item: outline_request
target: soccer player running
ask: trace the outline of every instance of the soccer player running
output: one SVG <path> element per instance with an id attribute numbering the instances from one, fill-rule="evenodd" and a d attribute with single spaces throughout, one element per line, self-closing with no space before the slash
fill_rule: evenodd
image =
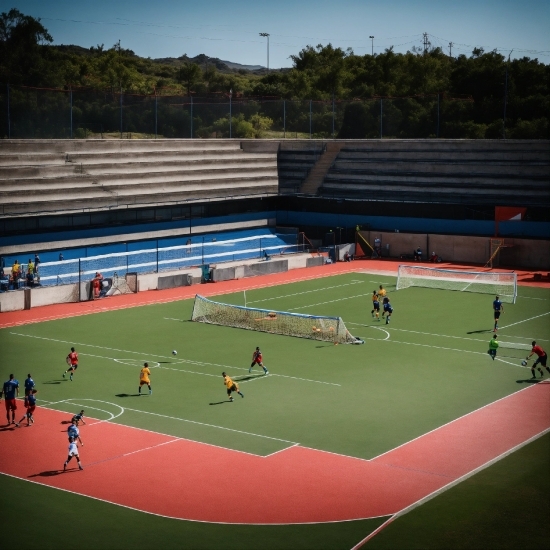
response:
<path id="1" fill-rule="evenodd" d="M 147 385 L 149 390 L 149 395 L 153 394 L 149 377 L 151 373 L 147 362 L 145 362 L 143 367 L 140 371 L 140 381 L 138 389 L 138 393 L 141 397 L 141 389 L 143 385 Z"/>
<path id="2" fill-rule="evenodd" d="M 378 294 L 378 298 L 383 300 L 386 297 L 387 293 L 382 284 L 379 287 Z"/>
<path id="3" fill-rule="evenodd" d="M 488 353 L 492 358 L 494 360 L 496 356 L 498 347 L 499 347 L 499 343 L 497 340 L 497 334 L 494 334 L 492 338 L 489 343 L 489 348 Z"/>
<path id="4" fill-rule="evenodd" d="M 71 422 L 73 421 L 77 421 L 76 422 L 77 427 L 79 423 L 82 422 L 83 425 L 87 425 L 86 424 L 83 418 L 85 410 L 81 410 L 80 413 L 77 414 L 72 417 Z"/>
<path id="5" fill-rule="evenodd" d="M 3 391 L 5 402 L 7 421 L 7 425 L 10 425 L 11 423 L 16 424 L 15 419 L 15 412 L 17 408 L 16 398 L 19 394 L 19 383 L 17 379 L 15 379 L 13 374 L 10 374 L 9 380 L 3 384 Z M 11 413 L 11 421 L 10 418 L 10 411 Z"/>
<path id="6" fill-rule="evenodd" d="M 493 300 L 494 320 L 494 327 L 493 332 L 496 332 L 498 329 L 498 321 L 500 317 L 501 313 L 504 313 L 504 307 L 498 296 L 497 295 L 494 301 Z"/>
<path id="7" fill-rule="evenodd" d="M 70 373 L 70 381 L 72 381 L 74 373 L 78 367 L 78 353 L 76 352 L 74 347 L 71 347 L 71 352 L 66 356 L 66 361 L 69 367 L 63 374 L 63 378 L 65 378 L 66 373 Z"/>
<path id="8" fill-rule="evenodd" d="M 372 299 L 373 310 L 371 310 L 371 315 L 374 319 L 375 316 L 377 321 L 380 321 L 379 315 L 380 307 L 379 298 L 377 293 L 374 289 L 373 292 L 371 299 Z"/>
<path id="9" fill-rule="evenodd" d="M 384 314 L 387 314 L 386 319 L 386 324 L 389 324 L 391 316 L 393 312 L 393 309 L 390 302 L 388 297 L 386 295 L 383 300 L 383 310 L 382 317 L 384 317 Z"/>
<path id="10" fill-rule="evenodd" d="M 25 418 L 27 418 L 27 426 L 34 422 L 33 414 L 36 407 L 36 393 L 39 391 L 33 388 L 30 393 L 25 397 L 25 401 L 26 413 L 16 424 L 17 428 L 22 423 Z"/>
<path id="11" fill-rule="evenodd" d="M 250 365 L 249 372 L 250 373 L 252 372 L 252 368 L 257 364 L 263 369 L 265 375 L 267 375 L 268 371 L 266 367 L 264 366 L 262 358 L 262 353 L 259 347 L 256 347 L 255 351 L 253 353 L 252 360 L 252 364 Z"/>
<path id="12" fill-rule="evenodd" d="M 525 360 L 529 360 L 533 354 L 537 354 L 537 359 L 531 368 L 532 378 L 536 378 L 535 372 L 535 368 L 538 368 L 542 379 L 543 376 L 543 372 L 541 368 L 536 366 L 539 364 L 546 368 L 546 369 L 550 375 L 550 369 L 547 365 L 547 354 L 540 346 L 536 344 L 536 341 L 532 341 L 532 349 L 529 355 Z"/>
<path id="13" fill-rule="evenodd" d="M 84 445 L 80 437 L 80 433 L 76 423 L 76 420 L 72 420 L 70 425 L 67 430 L 68 436 L 69 441 L 74 440 L 74 441 L 78 440 L 83 447 Z"/>
<path id="14" fill-rule="evenodd" d="M 76 443 L 74 438 L 70 437 L 69 440 L 68 457 L 64 464 L 63 470 L 66 471 L 68 463 L 72 460 L 73 456 L 75 458 L 78 464 L 78 468 L 83 471 L 83 467 L 81 463 L 78 451 L 78 447 Z"/>
<path id="15" fill-rule="evenodd" d="M 229 397 L 229 401 L 233 402 L 233 398 L 231 394 L 231 393 L 235 391 L 243 398 L 244 398 L 244 394 L 239 390 L 239 388 L 238 384 L 233 381 L 225 372 L 221 372 L 224 379 L 224 383 L 227 389 L 227 393 Z"/>

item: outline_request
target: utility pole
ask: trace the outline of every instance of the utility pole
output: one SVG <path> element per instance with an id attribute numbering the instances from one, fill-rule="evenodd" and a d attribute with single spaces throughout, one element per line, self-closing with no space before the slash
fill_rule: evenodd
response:
<path id="1" fill-rule="evenodd" d="M 270 34 L 268 33 L 259 33 L 260 36 L 268 38 L 267 39 L 267 72 L 269 72 L 269 40 Z"/>
<path id="2" fill-rule="evenodd" d="M 426 54 L 430 45 L 430 43 L 428 38 L 428 34 L 429 33 L 425 32 L 423 34 L 423 42 L 424 54 Z"/>
<path id="3" fill-rule="evenodd" d="M 513 53 L 513 48 L 509 54 L 505 72 L 505 84 L 504 99 L 503 122 L 503 139 L 506 139 L 506 119 L 507 99 L 508 77 L 508 66 L 510 62 L 510 58 L 512 51 Z"/>
<path id="4" fill-rule="evenodd" d="M 452 46 L 455 45 L 451 42 L 449 42 L 449 57 L 452 57 Z"/>
<path id="5" fill-rule="evenodd" d="M 371 56 L 373 56 L 373 44 L 374 36 L 371 35 L 371 36 L 368 37 L 371 39 Z"/>

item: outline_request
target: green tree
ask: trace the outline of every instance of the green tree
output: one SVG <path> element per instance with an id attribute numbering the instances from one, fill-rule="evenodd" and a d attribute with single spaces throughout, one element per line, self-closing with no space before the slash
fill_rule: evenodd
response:
<path id="1" fill-rule="evenodd" d="M 187 91 L 187 95 L 191 95 L 191 87 L 199 80 L 202 75 L 202 72 L 199 66 L 195 63 L 185 62 L 179 69 L 177 75 L 177 80 L 182 83 L 185 87 Z"/>

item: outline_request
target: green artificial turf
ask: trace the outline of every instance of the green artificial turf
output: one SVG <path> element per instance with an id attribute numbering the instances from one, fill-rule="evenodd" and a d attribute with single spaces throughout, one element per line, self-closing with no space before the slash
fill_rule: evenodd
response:
<path id="1" fill-rule="evenodd" d="M 550 547 L 550 434 L 546 434 L 495 464 L 392 522 L 374 537 L 364 546 L 365 550 L 426 549 L 531 549 L 536 550 Z"/>
<path id="2" fill-rule="evenodd" d="M 487 404 L 526 387 L 532 374 L 519 363 L 528 352 L 515 348 L 501 348 L 494 363 L 486 353 L 492 329 L 492 295 L 417 288 L 395 291 L 395 278 L 355 273 L 246 291 L 247 305 L 272 310 L 342 317 L 350 333 L 365 339 L 365 346 L 342 345 L 191 322 L 192 300 L 145 306 L 9 328 L 0 331 L 0 375 L 4 381 L 13 371 L 22 383 L 29 371 L 40 389 L 38 404 L 73 413 L 84 407 L 89 416 L 265 456 L 296 443 L 309 447 L 369 459 Z M 522 287 L 516 305 L 506 304 L 499 334 L 501 340 L 525 346 L 535 337 L 544 347 L 550 345 L 548 326 L 550 290 Z M 370 295 L 381 283 L 387 287 L 394 310 L 390 325 L 372 320 Z M 229 405 L 221 375 L 222 369 L 239 381 L 246 398 Z M 139 369 L 146 360 L 152 367 L 153 396 L 137 398 Z M 75 346 L 80 356 L 80 365 L 72 383 L 61 377 L 70 347 Z M 265 378 L 258 366 L 248 375 L 252 351 L 260 345 L 270 374 Z M 228 303 L 244 305 L 243 292 L 213 298 Z M 360 526 L 350 539 L 361 540 L 371 529 Z M 309 531 L 309 526 L 288 527 L 301 541 L 300 530 Z M 275 527 L 253 527 L 250 532 L 266 533 Z M 330 548 L 335 539 L 320 535 Z M 287 542 L 280 547 L 300 547 Z M 311 532 L 325 532 L 320 525 Z M 61 501 L 68 495 L 56 492 Z M 34 416 L 40 422 L 40 408 Z"/>

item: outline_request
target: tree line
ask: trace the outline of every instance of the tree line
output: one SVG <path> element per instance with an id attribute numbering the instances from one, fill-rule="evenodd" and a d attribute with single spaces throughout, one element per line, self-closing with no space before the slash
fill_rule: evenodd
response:
<path id="1" fill-rule="evenodd" d="M 77 129 L 85 125 L 101 127 L 102 131 L 118 131 L 123 123 L 125 131 L 156 130 L 160 119 L 161 134 L 167 137 L 204 137 L 212 136 L 260 137 L 270 130 L 286 129 L 319 137 L 358 138 L 397 137 L 494 138 L 549 138 L 550 66 L 528 57 L 510 60 L 498 53 L 477 48 L 468 56 L 449 57 L 439 48 L 397 54 L 391 47 L 380 54 L 360 56 L 329 44 L 306 47 L 292 57 L 292 68 L 261 74 L 257 71 L 231 70 L 212 63 L 198 63 L 184 55 L 174 60 L 155 60 L 140 57 L 116 44 L 109 48 L 99 45 L 87 49 L 76 46 L 52 46 L 53 38 L 39 20 L 13 9 L 0 15 L 0 73 L 2 110 L 0 135 L 6 135 L 6 127 L 11 124 L 19 137 L 59 137 L 60 125 L 66 129 L 69 120 L 67 96 L 54 91 L 71 91 L 70 122 Z M 236 108 L 230 119 L 226 106 L 230 93 Z M 29 91 L 50 89 L 51 93 Z M 193 99 L 176 101 L 176 97 Z M 124 106 L 119 95 L 124 94 Z"/>

